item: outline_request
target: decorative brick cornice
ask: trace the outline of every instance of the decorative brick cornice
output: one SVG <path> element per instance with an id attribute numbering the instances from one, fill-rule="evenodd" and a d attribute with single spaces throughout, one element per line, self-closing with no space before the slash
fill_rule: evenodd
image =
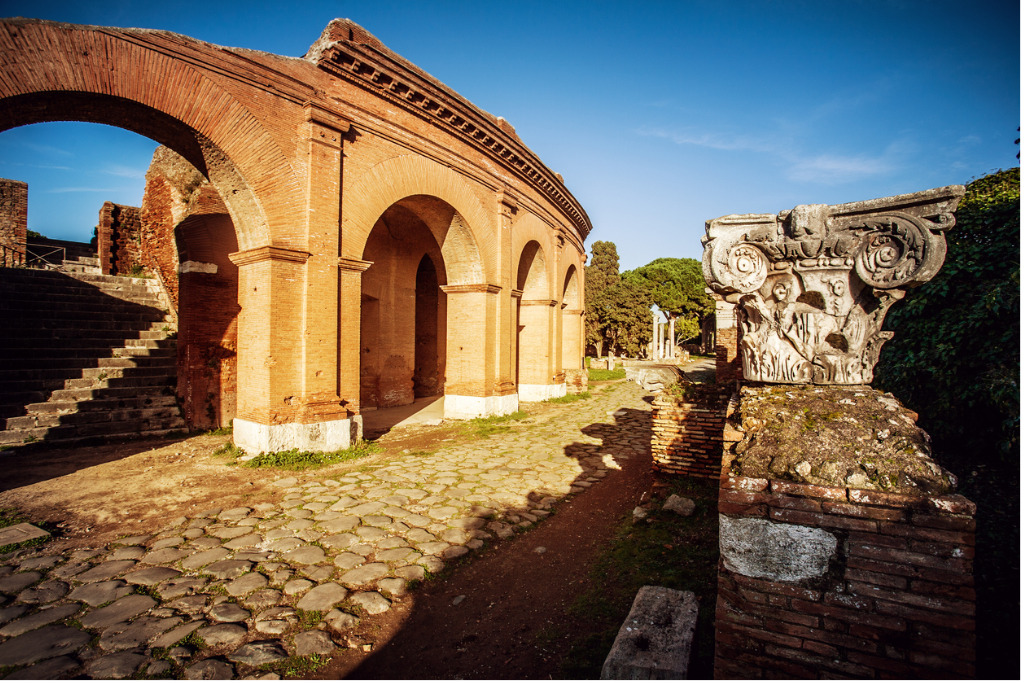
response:
<path id="1" fill-rule="evenodd" d="M 385 47 L 359 26 L 359 34 L 364 40 L 334 40 L 318 50 L 314 59 L 318 67 L 331 74 L 365 89 L 440 127 L 486 154 L 547 196 L 576 227 L 584 240 L 592 227 L 588 216 L 579 203 L 565 187 L 560 176 L 549 169 L 514 134 L 500 124 L 508 122 L 494 119 L 444 85 Z"/>
<path id="2" fill-rule="evenodd" d="M 520 304 L 523 306 L 545 306 L 552 307 L 557 306 L 559 302 L 555 300 L 538 299 L 536 300 L 521 300 Z"/>
<path id="3" fill-rule="evenodd" d="M 441 286 L 440 289 L 447 294 L 474 293 L 485 293 L 492 294 L 500 292 L 502 288 L 499 286 L 491 284 L 464 284 L 460 285 L 449 285 Z"/>
<path id="4" fill-rule="evenodd" d="M 312 254 L 308 252 L 272 246 L 264 246 L 227 255 L 232 262 L 239 267 L 267 261 L 280 261 L 300 263 L 305 263 Z"/>
<path id="5" fill-rule="evenodd" d="M 373 262 L 347 257 L 339 257 L 338 269 L 349 271 L 362 272 L 369 268 L 373 263 Z"/>

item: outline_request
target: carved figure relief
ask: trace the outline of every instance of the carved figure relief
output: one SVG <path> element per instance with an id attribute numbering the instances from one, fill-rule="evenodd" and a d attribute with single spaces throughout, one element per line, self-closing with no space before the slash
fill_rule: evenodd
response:
<path id="1" fill-rule="evenodd" d="M 888 307 L 903 297 L 907 288 L 925 283 L 936 274 L 944 261 L 946 248 L 943 232 L 954 225 L 953 213 L 965 190 L 959 185 L 912 194 L 841 205 L 803 205 L 779 214 L 751 214 L 726 216 L 707 222 L 703 261 L 704 277 L 713 291 L 736 305 L 744 377 L 749 380 L 781 383 L 870 384 L 882 345 L 893 333 L 881 330 Z"/>

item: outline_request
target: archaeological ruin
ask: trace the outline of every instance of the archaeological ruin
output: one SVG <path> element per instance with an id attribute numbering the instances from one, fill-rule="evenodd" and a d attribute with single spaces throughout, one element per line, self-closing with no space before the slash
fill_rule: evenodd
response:
<path id="1" fill-rule="evenodd" d="M 720 563 L 715 625 L 715 676 L 721 678 L 791 677 L 918 678 L 972 677 L 975 672 L 975 597 L 973 567 L 976 505 L 956 492 L 956 477 L 931 459 L 930 439 L 916 424 L 918 416 L 892 396 L 869 387 L 881 345 L 894 334 L 881 329 L 886 312 L 911 287 L 925 283 L 939 271 L 947 251 L 943 232 L 951 227 L 964 187 L 955 186 L 838 206 L 810 205 L 777 214 L 730 215 L 708 221 L 704 257 L 704 275 L 717 302 L 717 366 L 719 383 L 736 388 L 724 411 L 719 517 Z M 677 471 L 706 475 L 698 450 L 685 437 L 693 406 L 665 400 L 655 407 L 655 455 L 667 453 Z"/>
<path id="2" fill-rule="evenodd" d="M 249 452 L 346 448 L 358 433 L 365 410 L 408 404 L 421 397 L 443 395 L 445 417 L 466 418 L 515 412 L 520 401 L 542 400 L 585 388 L 582 355 L 584 241 L 591 228 L 590 219 L 561 179 L 528 149 L 509 122 L 479 109 L 347 20 L 333 20 L 301 59 L 223 47 L 164 31 L 80 26 L 37 20 L 7 19 L 0 34 L 0 131 L 32 123 L 65 120 L 101 123 L 131 130 L 159 142 L 138 216 L 110 204 L 100 264 L 110 273 L 134 259 L 155 274 L 174 305 L 178 328 L 178 393 L 189 427 L 234 426 L 235 444 Z M 117 236 L 129 234 L 144 253 L 134 255 Z"/>

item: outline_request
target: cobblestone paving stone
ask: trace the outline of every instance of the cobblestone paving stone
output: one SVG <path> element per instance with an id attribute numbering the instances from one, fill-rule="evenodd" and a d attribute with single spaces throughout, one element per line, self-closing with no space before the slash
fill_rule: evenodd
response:
<path id="1" fill-rule="evenodd" d="M 258 668 L 292 655 L 323 654 L 346 644 L 345 632 L 367 616 L 386 612 L 410 585 L 449 563 L 543 520 L 567 496 L 583 493 L 624 460 L 649 451 L 649 408 L 640 389 L 628 382 L 596 389 L 591 399 L 562 405 L 486 438 L 453 438 L 434 453 L 407 453 L 396 459 L 321 479 L 316 472 L 275 480 L 284 493 L 282 503 L 259 502 L 250 507 L 205 510 L 192 517 L 179 516 L 155 534 L 124 538 L 103 548 L 78 548 L 54 556 L 44 548 L 18 551 L 0 557 L 0 675 L 13 677 L 54 672 L 61 677 L 277 677 Z"/>

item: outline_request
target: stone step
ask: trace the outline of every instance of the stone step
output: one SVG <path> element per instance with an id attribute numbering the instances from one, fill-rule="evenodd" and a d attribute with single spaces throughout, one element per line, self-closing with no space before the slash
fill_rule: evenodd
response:
<path id="1" fill-rule="evenodd" d="M 118 298 L 88 296 L 73 294 L 55 294 L 51 296 L 42 296 L 20 297 L 16 299 L 7 299 L 0 303 L 0 310 L 12 312 L 39 311 L 43 310 L 58 313 L 81 311 L 148 314 L 156 311 L 166 313 L 159 297 L 137 297 L 130 301 Z"/>
<path id="2" fill-rule="evenodd" d="M 172 418 L 155 418 L 151 420 L 135 420 L 120 422 L 97 423 L 85 425 L 62 425 L 55 427 L 42 427 L 26 430 L 10 430 L 0 431 L 0 445 L 17 445 L 41 441 L 53 444 L 67 445 L 88 439 L 102 438 L 106 440 L 162 436 L 174 432 L 184 431 L 185 427 L 183 420 L 179 416 Z"/>
<path id="3" fill-rule="evenodd" d="M 121 400 L 133 398 L 152 398 L 168 396 L 173 396 L 172 386 L 164 385 L 157 385 L 150 387 L 126 387 L 120 388 L 114 387 L 91 389 L 59 389 L 52 392 L 49 397 L 49 401 L 78 401 Z"/>
<path id="4" fill-rule="evenodd" d="M 22 366 L 30 362 L 36 365 L 48 363 L 50 359 L 92 359 L 115 356 L 117 350 L 130 349 L 129 355 L 136 355 L 137 350 L 147 350 L 149 356 L 175 356 L 177 347 L 175 340 L 159 340 L 147 339 L 139 340 L 113 339 L 106 345 L 95 339 L 83 339 L 80 346 L 58 343 L 54 340 L 40 340 L 37 345 L 18 340 L 18 345 L 0 347 L 0 359 L 6 359 L 9 364 L 15 366 Z M 61 340 L 68 342 L 72 340 Z"/>
<path id="5" fill-rule="evenodd" d="M 51 401 L 28 405 L 26 415 L 6 419 L 6 430 L 25 429 L 101 421 L 117 421 L 131 419 L 148 419 L 155 417 L 179 415 L 176 397 L 167 395 L 148 397 L 134 397 L 127 399 L 104 399 L 84 401 Z"/>
<path id="6" fill-rule="evenodd" d="M 109 371 L 108 375 L 101 379 L 97 377 L 87 377 L 64 380 L 63 389 L 90 389 L 113 388 L 126 388 L 130 387 L 145 388 L 165 385 L 170 386 L 176 383 L 176 373 L 167 371 L 164 375 L 157 374 L 142 376 L 114 376 L 115 371 Z"/>

